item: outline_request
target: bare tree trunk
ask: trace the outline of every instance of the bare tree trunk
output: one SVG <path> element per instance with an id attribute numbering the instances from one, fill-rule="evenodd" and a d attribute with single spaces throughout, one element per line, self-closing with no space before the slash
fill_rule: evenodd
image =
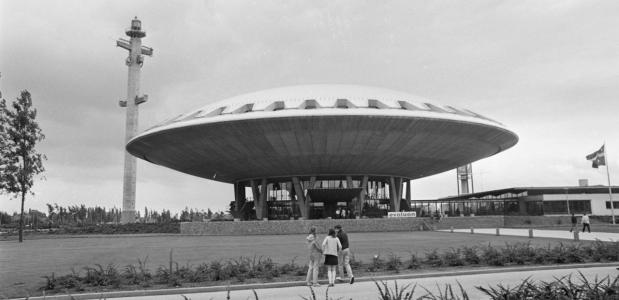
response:
<path id="1" fill-rule="evenodd" d="M 21 210 L 20 220 L 19 225 L 19 241 L 20 243 L 23 242 L 23 227 L 24 211 L 25 193 L 26 192 L 22 191 Z"/>

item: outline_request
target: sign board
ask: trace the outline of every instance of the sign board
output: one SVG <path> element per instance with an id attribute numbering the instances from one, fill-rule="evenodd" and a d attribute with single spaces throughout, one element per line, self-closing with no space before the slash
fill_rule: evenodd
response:
<path id="1" fill-rule="evenodd" d="M 387 218 L 397 218 L 412 217 L 416 217 L 416 212 L 414 211 L 411 211 L 407 212 L 388 212 Z"/>

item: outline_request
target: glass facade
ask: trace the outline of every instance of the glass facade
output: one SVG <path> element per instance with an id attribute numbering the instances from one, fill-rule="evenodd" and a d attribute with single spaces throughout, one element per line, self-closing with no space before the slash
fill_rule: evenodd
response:
<path id="1" fill-rule="evenodd" d="M 356 218 L 360 213 L 360 217 L 379 218 L 385 217 L 390 209 L 390 195 L 389 177 L 368 177 L 363 203 L 359 205 L 361 211 L 355 208 L 361 189 L 363 179 L 356 175 L 350 178 L 333 176 L 329 178 L 318 178 L 310 182 L 310 178 L 300 178 L 300 183 L 304 191 L 304 197 L 310 198 L 310 218 Z M 300 217 L 299 209 L 296 200 L 295 190 L 292 181 L 288 180 L 268 180 L 267 185 L 268 199 L 267 203 L 268 219 L 288 219 Z M 245 201 L 253 201 L 253 195 L 251 187 L 246 184 L 244 188 L 244 195 Z M 408 206 L 404 199 L 401 206 L 403 211 Z M 406 198 L 404 191 L 401 198 Z M 406 180 L 402 185 L 407 186 Z M 261 189 L 260 184 L 257 189 Z"/>
<path id="2" fill-rule="evenodd" d="M 434 216 L 437 211 L 449 216 L 492 215 L 528 215 L 532 216 L 547 215 L 566 215 L 572 213 L 578 214 L 591 213 L 591 199 L 582 199 L 583 189 L 579 187 L 577 191 L 572 190 L 575 188 L 540 188 L 520 189 L 516 188 L 465 195 L 458 197 L 427 201 L 413 201 L 413 206 L 420 216 Z M 567 200 L 541 200 L 550 195 L 565 195 Z M 578 191 L 580 199 L 567 199 L 571 190 L 572 195 Z"/>

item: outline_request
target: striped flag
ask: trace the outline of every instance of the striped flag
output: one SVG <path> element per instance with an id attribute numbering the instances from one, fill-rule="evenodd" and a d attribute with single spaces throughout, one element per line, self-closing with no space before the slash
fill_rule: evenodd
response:
<path id="1" fill-rule="evenodd" d="M 586 159 L 592 161 L 592 166 L 593 168 L 597 168 L 602 165 L 606 165 L 605 160 L 605 155 L 604 144 L 600 149 L 586 156 Z"/>

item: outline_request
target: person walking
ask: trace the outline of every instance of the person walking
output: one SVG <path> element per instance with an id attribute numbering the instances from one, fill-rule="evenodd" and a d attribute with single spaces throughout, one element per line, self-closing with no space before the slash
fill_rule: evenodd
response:
<path id="1" fill-rule="evenodd" d="M 306 280 L 308 286 L 319 287 L 318 279 L 320 260 L 322 257 L 322 250 L 317 241 L 316 234 L 316 227 L 312 226 L 306 239 L 309 252 L 309 257 L 308 270 Z"/>
<path id="2" fill-rule="evenodd" d="M 575 228 L 576 230 L 577 224 L 577 218 L 573 212 L 571 215 L 571 223 L 572 225 L 570 231 L 571 233 Z"/>
<path id="3" fill-rule="evenodd" d="M 354 283 L 354 278 L 350 264 L 350 255 L 349 242 L 347 234 L 342 230 L 342 226 L 338 224 L 335 227 L 335 231 L 337 232 L 337 236 L 342 246 L 342 250 L 340 253 L 338 261 L 338 272 L 341 276 L 336 277 L 336 280 L 341 281 L 344 274 L 344 267 L 346 270 L 346 272 L 349 277 L 349 283 L 352 284 Z"/>
<path id="4" fill-rule="evenodd" d="M 581 222 L 583 226 L 582 231 L 584 233 L 585 229 L 586 227 L 589 233 L 591 232 L 590 227 L 590 221 L 589 216 L 585 213 L 582 218 L 581 221 Z"/>
<path id="5" fill-rule="evenodd" d="M 328 235 L 323 241 L 322 246 L 323 254 L 325 255 L 325 259 L 324 263 L 327 267 L 327 272 L 329 283 L 329 287 L 333 287 L 335 282 L 336 270 L 338 263 L 338 252 L 342 250 L 342 246 L 339 240 L 336 236 L 334 229 L 329 229 Z"/>

